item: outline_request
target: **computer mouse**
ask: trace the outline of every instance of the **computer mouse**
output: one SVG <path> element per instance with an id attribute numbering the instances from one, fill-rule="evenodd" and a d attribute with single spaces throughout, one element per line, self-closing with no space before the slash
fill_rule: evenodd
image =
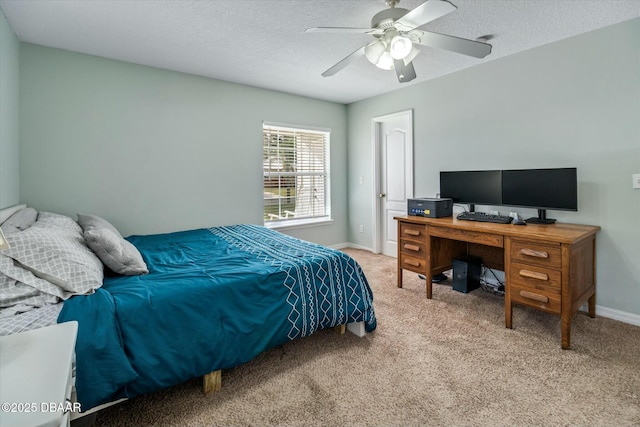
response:
<path id="1" fill-rule="evenodd" d="M 521 219 L 517 219 L 512 222 L 513 225 L 527 225 L 525 221 Z"/>

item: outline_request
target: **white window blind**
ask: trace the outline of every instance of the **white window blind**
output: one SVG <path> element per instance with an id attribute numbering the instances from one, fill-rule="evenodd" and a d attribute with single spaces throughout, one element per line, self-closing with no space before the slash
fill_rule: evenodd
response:
<path id="1" fill-rule="evenodd" d="M 263 166 L 264 188 L 264 220 L 266 225 L 274 225 L 295 222 L 310 222 L 329 217 L 329 146 L 330 132 L 317 130 L 296 128 L 263 124 Z"/>

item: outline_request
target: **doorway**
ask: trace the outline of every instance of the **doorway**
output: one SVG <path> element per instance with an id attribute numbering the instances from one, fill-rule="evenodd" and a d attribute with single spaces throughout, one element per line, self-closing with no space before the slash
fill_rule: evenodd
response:
<path id="1" fill-rule="evenodd" d="M 413 198 L 413 110 L 409 110 L 372 118 L 374 151 L 374 183 L 373 248 L 375 253 L 381 253 L 391 256 L 397 256 L 397 224 L 393 218 L 397 216 L 406 215 L 407 199 Z"/>

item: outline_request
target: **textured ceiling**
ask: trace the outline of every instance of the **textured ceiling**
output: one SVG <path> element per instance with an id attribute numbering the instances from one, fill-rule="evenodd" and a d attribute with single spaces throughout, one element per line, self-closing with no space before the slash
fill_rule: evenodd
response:
<path id="1" fill-rule="evenodd" d="M 394 72 L 377 69 L 364 58 L 359 59 L 334 76 L 325 78 L 321 73 L 358 48 L 373 39 L 371 35 L 354 34 L 305 33 L 305 29 L 318 26 L 370 27 L 371 16 L 386 8 L 384 0 L 218 0 L 202 1 L 174 0 L 0 0 L 0 5 L 13 29 L 21 41 L 254 86 L 343 103 L 350 103 L 450 73 L 488 61 L 640 16 L 640 0 L 450 0 L 459 10 L 425 25 L 422 29 L 472 39 L 488 35 L 494 51 L 483 60 L 423 46 L 414 63 L 418 77 L 410 83 L 399 84 Z M 421 4 L 423 0 L 402 0 L 398 6 L 411 10 Z"/>

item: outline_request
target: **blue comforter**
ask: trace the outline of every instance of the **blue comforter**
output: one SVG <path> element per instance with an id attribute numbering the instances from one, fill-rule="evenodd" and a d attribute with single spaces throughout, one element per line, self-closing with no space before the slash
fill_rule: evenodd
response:
<path id="1" fill-rule="evenodd" d="M 79 328 L 76 349 L 76 385 L 78 399 L 84 411 L 99 404 L 168 387 L 216 370 L 228 368 L 247 362 L 263 351 L 299 337 L 307 336 L 319 329 L 364 320 L 367 332 L 376 327 L 372 292 L 360 267 L 352 258 L 342 252 L 293 238 L 260 226 L 238 225 L 146 236 L 132 236 L 128 238 L 141 252 L 150 271 L 148 275 L 107 277 L 102 288 L 92 295 L 71 297 L 64 305 L 57 322 L 78 320 Z"/>

